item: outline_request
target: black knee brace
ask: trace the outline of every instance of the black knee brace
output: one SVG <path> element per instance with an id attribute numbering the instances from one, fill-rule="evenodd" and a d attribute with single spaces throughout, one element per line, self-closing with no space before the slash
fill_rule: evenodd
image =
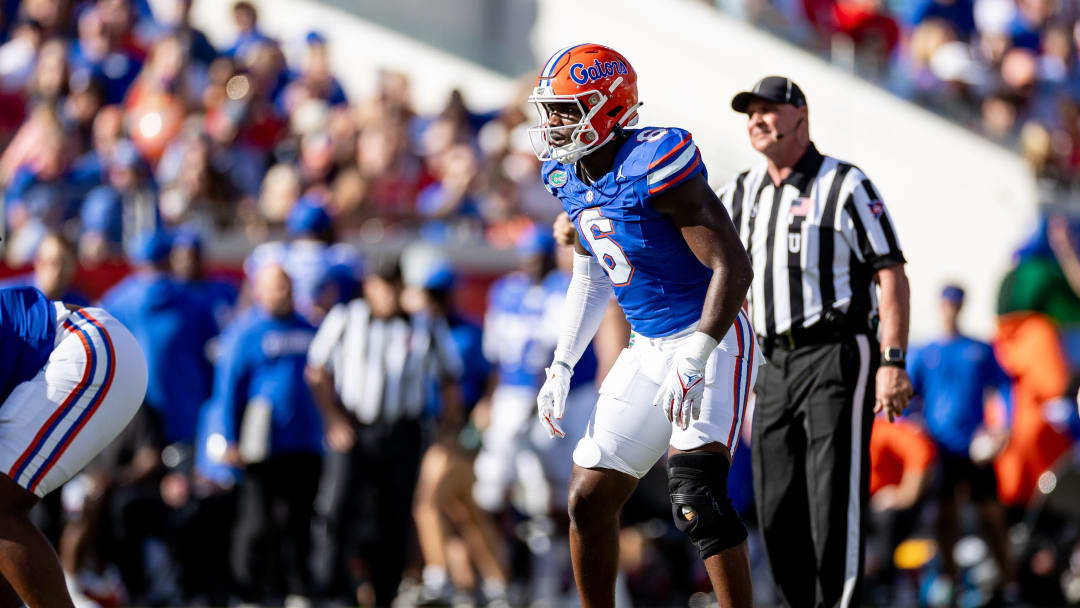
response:
<path id="1" fill-rule="evenodd" d="M 689 537 L 703 559 L 739 544 L 747 538 L 747 531 L 729 499 L 726 488 L 729 464 L 725 455 L 720 453 L 699 452 L 675 454 L 668 459 L 669 493 L 671 499 L 673 516 L 676 526 Z"/>

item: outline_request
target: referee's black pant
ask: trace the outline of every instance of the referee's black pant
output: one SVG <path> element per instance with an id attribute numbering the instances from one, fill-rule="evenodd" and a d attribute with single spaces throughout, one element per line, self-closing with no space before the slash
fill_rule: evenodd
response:
<path id="1" fill-rule="evenodd" d="M 861 334 L 844 337 L 837 342 L 808 345 L 789 350 L 765 347 L 768 363 L 759 370 L 752 433 L 753 472 L 757 514 L 773 576 L 782 602 L 791 608 L 850 606 L 859 605 L 863 562 L 864 516 L 868 497 L 869 475 L 869 442 L 873 416 L 875 376 L 879 357 L 876 340 Z"/>
<path id="2" fill-rule="evenodd" d="M 316 584 L 323 599 L 345 599 L 354 603 L 358 584 L 369 583 L 374 587 L 376 606 L 390 606 L 396 596 L 406 562 L 412 528 L 412 503 L 423 445 L 422 423 L 416 419 L 356 426 L 356 440 L 352 450 L 345 452 L 328 451 L 324 458 L 324 467 L 315 504 L 315 521 L 313 527 Z"/>

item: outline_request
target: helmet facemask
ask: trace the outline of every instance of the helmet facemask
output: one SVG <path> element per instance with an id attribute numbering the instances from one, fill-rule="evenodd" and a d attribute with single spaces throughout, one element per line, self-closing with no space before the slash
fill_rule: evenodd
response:
<path id="1" fill-rule="evenodd" d="M 609 98 L 595 89 L 574 95 L 555 95 L 549 87 L 536 87 L 528 100 L 537 109 L 539 123 L 528 130 L 530 141 L 537 156 L 541 161 L 553 160 L 568 164 L 573 163 L 611 140 L 614 136 L 614 130 L 602 138 L 591 122 L 604 106 Z M 575 108 L 581 118 L 577 123 L 552 127 L 550 123 L 552 113 L 549 106 L 569 106 Z M 556 146 L 551 139 L 551 133 L 559 133 L 567 142 Z M 582 99 L 592 102 L 587 106 Z"/>

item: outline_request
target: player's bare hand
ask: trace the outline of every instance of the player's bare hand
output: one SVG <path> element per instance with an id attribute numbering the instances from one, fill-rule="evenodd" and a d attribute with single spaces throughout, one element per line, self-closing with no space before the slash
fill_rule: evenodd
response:
<path id="1" fill-rule="evenodd" d="M 327 426 L 326 433 L 326 437 L 327 443 L 331 449 L 336 452 L 346 452 L 352 449 L 355 442 L 355 431 L 351 423 L 347 420 L 343 418 L 331 420 Z"/>
<path id="2" fill-rule="evenodd" d="M 555 239 L 560 245 L 567 246 L 571 246 L 575 244 L 577 238 L 577 234 L 573 223 L 569 218 L 567 212 L 561 212 L 556 218 L 553 224 L 553 235 Z"/>
<path id="3" fill-rule="evenodd" d="M 675 360 L 665 379 L 653 399 L 652 405 L 662 407 L 668 420 L 678 424 L 683 430 L 687 429 L 691 421 L 699 418 L 704 389 L 704 361 L 695 357 L 680 357 Z"/>
<path id="4" fill-rule="evenodd" d="M 901 415 L 914 395 L 912 384 L 905 369 L 891 366 L 883 366 L 878 369 L 876 377 L 876 390 L 874 412 L 879 413 L 883 411 L 887 413 L 890 422 Z"/>
<path id="5" fill-rule="evenodd" d="M 240 453 L 237 445 L 233 444 L 229 444 L 224 452 L 222 456 L 222 462 L 230 466 L 237 467 L 243 467 L 245 463 Z"/>
<path id="6" fill-rule="evenodd" d="M 568 393 L 572 371 L 566 366 L 554 363 L 545 371 L 546 379 L 537 397 L 538 416 L 542 425 L 548 433 L 550 438 L 565 438 L 565 433 L 558 422 L 563 416 L 565 409 L 565 404 Z"/>

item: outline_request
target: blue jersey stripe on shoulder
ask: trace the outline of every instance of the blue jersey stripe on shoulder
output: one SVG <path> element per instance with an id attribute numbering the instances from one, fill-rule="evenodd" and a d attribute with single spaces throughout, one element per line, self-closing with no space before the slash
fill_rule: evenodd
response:
<path id="1" fill-rule="evenodd" d="M 673 158 L 669 159 L 661 166 L 650 170 L 647 180 L 650 188 L 656 184 L 663 181 L 680 172 L 695 162 L 698 155 L 698 150 L 696 146 L 693 142 L 689 141 L 679 149 L 679 153 Z"/>
<path id="2" fill-rule="evenodd" d="M 670 142 L 675 143 L 669 150 L 663 151 L 663 153 L 649 164 L 649 172 L 653 171 L 671 162 L 673 158 L 689 145 L 693 145 L 691 141 L 691 135 L 685 131 L 681 139 L 668 138 L 660 144 L 660 149 L 656 151 L 659 155 L 663 149 L 664 145 Z"/>
<path id="3" fill-rule="evenodd" d="M 683 182 L 697 174 L 703 171 L 704 167 L 700 156 L 700 152 L 695 148 L 691 151 L 687 151 L 692 153 L 686 161 L 679 164 L 668 174 L 655 182 L 651 173 L 648 182 L 648 192 L 651 196 L 657 194 L 673 186 Z"/>

